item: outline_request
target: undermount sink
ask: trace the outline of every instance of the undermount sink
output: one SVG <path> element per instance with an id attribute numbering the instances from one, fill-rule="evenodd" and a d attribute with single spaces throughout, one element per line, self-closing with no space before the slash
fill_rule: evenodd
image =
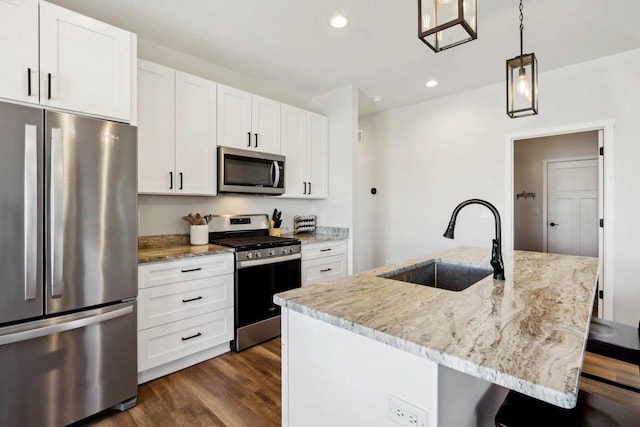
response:
<path id="1" fill-rule="evenodd" d="M 393 271 L 379 275 L 379 277 L 443 289 L 454 291 L 461 291 L 494 273 L 492 268 L 466 265 L 440 260 L 432 260 L 407 270 L 403 269 Z"/>

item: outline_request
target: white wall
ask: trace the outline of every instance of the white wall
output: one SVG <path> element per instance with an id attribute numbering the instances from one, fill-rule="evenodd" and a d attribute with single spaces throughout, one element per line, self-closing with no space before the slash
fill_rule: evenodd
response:
<path id="1" fill-rule="evenodd" d="M 347 86 L 327 93 L 312 99 L 313 110 L 328 116 L 329 126 L 329 199 L 312 201 L 313 214 L 317 215 L 319 225 L 346 227 L 353 233 L 354 225 L 353 203 L 354 199 L 354 175 L 356 171 L 354 167 L 354 145 L 358 126 L 357 107 L 357 89 L 351 86 Z M 353 274 L 353 239 L 350 238 L 348 248 L 348 273 Z"/>
<path id="2" fill-rule="evenodd" d="M 640 49 L 540 74 L 540 115 L 510 120 L 505 112 L 504 84 L 498 84 L 440 99 L 361 118 L 360 126 L 376 143 L 363 146 L 375 151 L 381 183 L 379 197 L 385 208 L 373 213 L 379 230 L 376 243 L 384 249 L 369 262 L 375 265 L 382 264 L 385 260 L 398 261 L 431 251 L 463 244 L 488 247 L 493 236 L 493 220 L 482 218 L 482 206 L 468 206 L 458 216 L 455 241 L 442 238 L 452 210 L 461 201 L 475 196 L 493 202 L 501 212 L 505 212 L 505 195 L 506 148 L 505 139 L 507 135 L 584 123 L 614 119 L 614 194 L 605 194 L 605 202 L 614 208 L 613 218 L 605 218 L 608 229 L 614 235 L 613 266 L 615 283 L 614 320 L 635 325 L 640 319 L 640 250 L 640 223 L 637 219 L 640 208 L 640 177 L 638 173 L 638 160 L 640 156 L 640 104 L 638 100 L 640 85 L 636 70 L 640 69 Z M 366 244 L 369 237 L 355 230 L 355 247 Z M 358 193 L 354 204 L 365 203 L 368 196 Z M 508 224 L 513 218 L 504 218 Z"/>

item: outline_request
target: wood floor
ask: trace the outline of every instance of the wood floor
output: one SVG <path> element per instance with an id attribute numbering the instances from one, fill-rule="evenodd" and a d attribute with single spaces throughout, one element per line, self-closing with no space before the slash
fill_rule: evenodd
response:
<path id="1" fill-rule="evenodd" d="M 136 407 L 121 413 L 103 415 L 84 424 L 102 427 L 153 426 L 199 426 L 264 427 L 281 425 L 281 342 L 278 338 L 239 353 L 231 352 L 175 373 L 139 386 L 138 403 Z"/>
<path id="2" fill-rule="evenodd" d="M 82 424 L 99 427 L 156 426 L 201 426 L 256 427 L 281 426 L 281 342 L 279 338 L 239 353 L 232 352 L 140 386 L 137 406 L 125 412 L 119 413 L 103 414 Z M 640 387 L 639 367 L 592 354 L 586 353 L 583 371 Z M 640 394 L 609 386 L 583 377 L 581 381 L 581 389 L 601 395 L 618 402 L 640 408 Z"/>

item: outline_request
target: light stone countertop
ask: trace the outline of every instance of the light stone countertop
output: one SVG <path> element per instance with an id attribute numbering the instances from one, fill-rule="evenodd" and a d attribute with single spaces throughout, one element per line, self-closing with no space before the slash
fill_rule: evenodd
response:
<path id="1" fill-rule="evenodd" d="M 168 261 L 199 256 L 213 255 L 223 253 L 233 253 L 233 249 L 211 244 L 205 245 L 189 245 L 189 235 L 161 235 L 157 236 L 140 236 L 138 239 L 138 264 L 153 262 Z"/>
<path id="2" fill-rule="evenodd" d="M 595 294 L 598 263 L 597 258 L 520 251 L 504 252 L 506 281 L 494 281 L 491 275 L 459 293 L 377 277 L 381 274 L 403 268 L 407 269 L 433 259 L 439 259 L 489 267 L 490 249 L 463 247 L 444 251 L 402 263 L 383 267 L 335 281 L 297 289 L 278 294 L 273 298 L 276 304 L 452 368 L 564 408 L 574 407 L 577 401 L 578 385 Z"/>
<path id="3" fill-rule="evenodd" d="M 342 240 L 346 240 L 349 238 L 344 236 L 326 234 L 306 233 L 292 234 L 294 233 L 287 233 L 280 235 L 283 237 L 289 237 L 299 239 L 302 245 L 308 244 L 319 243 L 330 241 Z"/>

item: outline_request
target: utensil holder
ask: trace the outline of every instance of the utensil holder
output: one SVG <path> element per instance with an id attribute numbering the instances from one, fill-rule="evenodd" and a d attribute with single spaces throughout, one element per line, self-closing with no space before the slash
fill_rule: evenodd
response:
<path id="1" fill-rule="evenodd" d="M 269 236 L 279 237 L 281 234 L 281 229 L 279 228 L 274 228 L 274 222 L 272 219 L 270 222 Z"/>
<path id="2" fill-rule="evenodd" d="M 190 225 L 190 245 L 204 245 L 208 244 L 208 225 Z"/>

